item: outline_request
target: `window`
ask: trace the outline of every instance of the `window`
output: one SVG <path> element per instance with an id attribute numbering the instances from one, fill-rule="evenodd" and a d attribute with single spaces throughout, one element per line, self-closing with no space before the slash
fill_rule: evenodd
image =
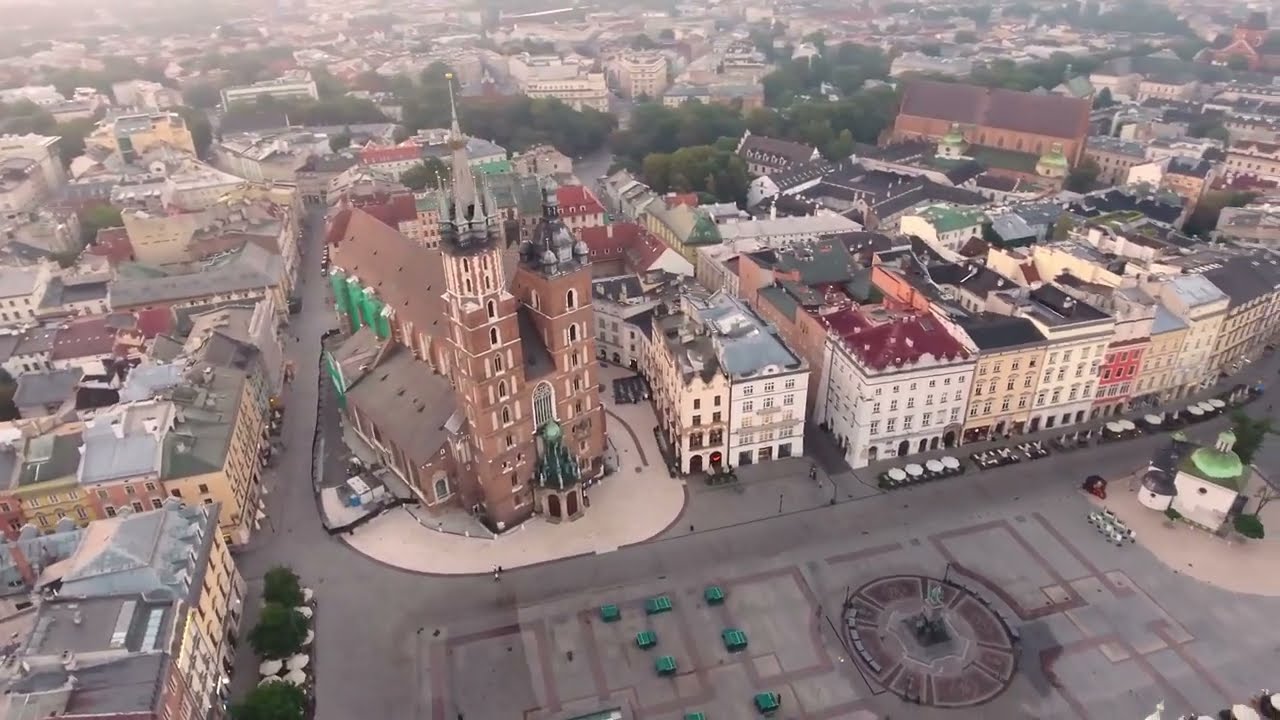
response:
<path id="1" fill-rule="evenodd" d="M 489 319 L 496 319 L 497 313 L 496 302 L 493 300 L 489 300 L 486 305 L 487 309 L 487 314 Z"/>
<path id="2" fill-rule="evenodd" d="M 204 494 L 209 492 L 209 486 L 206 484 L 199 484 L 198 489 L 200 493 Z"/>
<path id="3" fill-rule="evenodd" d="M 743 403 L 742 410 L 745 412 L 752 412 L 754 409 L 754 401 L 746 401 Z"/>
<path id="4" fill-rule="evenodd" d="M 896 412 L 898 409 L 898 402 L 896 399 L 890 401 L 889 412 Z"/>
<path id="5" fill-rule="evenodd" d="M 153 509 L 161 509 L 162 505 L 163 505 L 163 501 L 157 498 L 153 498 L 150 501 Z"/>
<path id="6" fill-rule="evenodd" d="M 763 388 L 763 392 L 773 392 L 775 387 L 775 382 L 765 382 Z"/>
<path id="7" fill-rule="evenodd" d="M 155 491 L 156 487 L 155 483 L 151 482 L 147 482 L 145 484 L 145 488 L 148 492 Z"/>
<path id="8" fill-rule="evenodd" d="M 512 421 L 510 409 L 509 407 L 504 406 L 501 411 L 501 416 L 503 425 L 511 424 Z"/>
<path id="9" fill-rule="evenodd" d="M 97 496 L 101 499 L 105 499 L 108 497 L 108 493 L 105 489 L 100 489 L 96 491 Z M 7 512 L 7 506 L 5 509 Z"/>
<path id="10" fill-rule="evenodd" d="M 1015 386 L 1016 379 L 1011 376 L 1008 380 L 1006 384 L 1006 390 L 1010 391 L 1014 390 Z"/>
<path id="11" fill-rule="evenodd" d="M 925 412 L 922 416 L 921 426 L 926 427 L 930 426 L 932 418 L 932 412 Z"/>
<path id="12" fill-rule="evenodd" d="M 869 425 L 869 435 L 875 435 L 879 433 L 880 420 L 872 420 Z"/>
<path id="13" fill-rule="evenodd" d="M 127 495 L 135 495 L 136 491 L 135 487 L 131 485 L 125 485 L 125 491 Z"/>
<path id="14" fill-rule="evenodd" d="M 784 396 L 783 401 L 783 406 L 790 406 L 794 405 L 794 400 L 796 396 L 789 394 Z"/>
<path id="15" fill-rule="evenodd" d="M 183 497 L 182 496 L 181 491 L 178 489 L 173 489 L 170 493 L 172 497 L 179 498 Z"/>
<path id="16" fill-rule="evenodd" d="M 105 506 L 104 511 L 107 517 L 115 517 L 117 513 L 115 508 L 111 506 Z"/>
<path id="17" fill-rule="evenodd" d="M 895 432 L 896 428 L 896 418 L 889 418 L 886 423 L 886 432 L 890 433 Z"/>
<path id="18" fill-rule="evenodd" d="M 950 411 L 950 422 L 956 422 L 958 421 L 960 409 L 957 407 L 953 407 Z"/>
<path id="19" fill-rule="evenodd" d="M 877 401 L 873 403 L 871 410 L 872 414 L 878 414 L 881 410 L 881 403 Z"/>
<path id="20" fill-rule="evenodd" d="M 701 414 L 696 414 L 692 416 L 692 425 L 697 426 L 701 425 Z"/>
<path id="21" fill-rule="evenodd" d="M 498 385 L 498 394 L 499 398 L 504 398 L 504 399 L 508 397 L 508 390 L 505 381 L 500 381 Z"/>
<path id="22" fill-rule="evenodd" d="M 908 397 L 906 405 L 906 409 L 913 409 L 915 405 L 915 397 Z"/>
<path id="23" fill-rule="evenodd" d="M 794 389 L 796 382 L 794 378 L 789 378 L 784 381 L 784 389 Z"/>
<path id="24" fill-rule="evenodd" d="M 699 398 L 695 398 L 693 402 L 693 409 L 698 411 L 701 407 L 701 401 Z"/>
<path id="25" fill-rule="evenodd" d="M 718 394 L 713 397 L 713 406 L 718 407 L 721 405 L 721 398 Z"/>
<path id="26" fill-rule="evenodd" d="M 712 413 L 712 423 L 718 423 L 722 421 L 722 414 L 719 410 Z"/>
<path id="27" fill-rule="evenodd" d="M 492 347 L 497 347 L 500 343 L 499 332 L 497 328 L 491 328 L 489 332 L 489 339 Z"/>
<path id="28" fill-rule="evenodd" d="M 576 309 L 577 305 L 577 299 L 576 290 L 571 289 L 566 292 L 566 308 L 570 310 Z"/>
<path id="29" fill-rule="evenodd" d="M 913 423 L 914 416 L 910 415 L 906 415 L 903 419 L 902 427 L 903 431 L 911 431 Z"/>
<path id="30" fill-rule="evenodd" d="M 554 400 L 554 392 L 549 382 L 543 381 L 538 384 L 532 395 L 532 402 L 535 428 L 541 428 L 548 422 L 555 419 Z"/>
<path id="31" fill-rule="evenodd" d="M 139 513 L 143 512 L 145 508 L 140 501 L 136 501 L 132 503 L 132 507 L 135 512 Z M 213 501 L 210 499 L 206 498 L 206 503 Z"/>
<path id="32" fill-rule="evenodd" d="M 766 409 L 773 408 L 775 404 L 773 397 L 765 397 L 762 402 L 762 409 Z"/>
<path id="33" fill-rule="evenodd" d="M 503 360 L 501 354 L 495 354 L 492 359 L 492 366 L 494 372 L 502 372 L 503 368 Z"/>
<path id="34" fill-rule="evenodd" d="M 86 510 L 82 507 L 77 507 L 76 510 L 77 517 L 82 520 L 88 519 L 88 515 Z"/>
<path id="35" fill-rule="evenodd" d="M 571 324 L 568 328 L 568 336 L 569 342 L 576 342 L 578 339 L 578 329 L 576 324 Z"/>

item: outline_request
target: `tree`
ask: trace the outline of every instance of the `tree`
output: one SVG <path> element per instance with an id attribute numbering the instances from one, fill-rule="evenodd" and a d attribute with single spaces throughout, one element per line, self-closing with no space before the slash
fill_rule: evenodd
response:
<path id="1" fill-rule="evenodd" d="M 211 83 L 203 82 L 195 82 L 183 87 L 182 92 L 183 99 L 187 106 L 199 109 L 212 109 L 218 107 L 221 101 L 220 89 Z"/>
<path id="2" fill-rule="evenodd" d="M 658 35 L 658 38 L 663 41 L 673 41 L 675 38 L 675 33 L 673 29 L 669 28 L 665 28 L 660 31 Z"/>
<path id="3" fill-rule="evenodd" d="M 281 565 L 272 568 L 265 573 L 263 596 L 264 602 L 276 604 L 291 608 L 302 605 L 304 601 L 304 596 L 299 577 L 291 568 Z"/>
<path id="4" fill-rule="evenodd" d="M 256 654 L 260 657 L 268 659 L 283 659 L 297 653 L 302 647 L 308 629 L 306 618 L 293 607 L 268 602 L 264 608 L 258 622 L 249 634 L 249 641 Z"/>
<path id="5" fill-rule="evenodd" d="M 442 180 L 450 176 L 451 172 L 450 164 L 438 158 L 430 157 L 419 164 L 412 167 L 401 175 L 400 182 L 408 188 L 416 192 L 421 192 L 429 188 L 434 189 L 440 187 Z"/>
<path id="6" fill-rule="evenodd" d="M 16 391 L 16 383 L 14 379 L 7 370 L 0 368 L 0 421 L 7 421 L 17 419 L 20 417 L 18 410 L 13 402 L 13 398 Z"/>
<path id="7" fill-rule="evenodd" d="M 1222 210 L 1227 207 L 1242 207 L 1247 205 L 1257 197 L 1256 193 L 1239 191 L 1210 191 L 1199 201 L 1184 225 L 1183 231 L 1188 234 L 1206 237 L 1216 228 Z"/>
<path id="8" fill-rule="evenodd" d="M 349 128 L 345 128 L 342 132 L 337 134 L 330 138 L 329 143 L 331 151 L 337 152 L 350 146 L 352 141 L 352 136 Z"/>
<path id="9" fill-rule="evenodd" d="M 1256 514 L 1243 514 L 1236 517 L 1233 524 L 1236 532 L 1248 539 L 1259 540 L 1265 538 L 1265 530 L 1263 524 L 1260 519 Z"/>
<path id="10" fill-rule="evenodd" d="M 84 153 L 85 145 L 85 139 L 96 127 L 95 121 L 89 118 L 77 118 L 57 125 L 56 131 L 60 139 L 58 146 L 59 153 L 64 166 L 69 166 L 72 160 Z"/>
<path id="11" fill-rule="evenodd" d="M 1250 464 L 1268 435 L 1276 432 L 1270 417 L 1255 418 L 1242 411 L 1237 411 L 1232 415 L 1233 431 L 1235 438 L 1233 450 L 1243 463 Z"/>
<path id="12" fill-rule="evenodd" d="M 94 242 L 100 229 L 121 227 L 123 223 L 120 209 L 109 205 L 96 205 L 79 211 L 79 218 L 81 229 L 81 239 L 82 245 L 88 245 Z"/>
<path id="13" fill-rule="evenodd" d="M 230 715 L 233 720 L 302 720 L 305 715 L 307 700 L 305 691 L 287 682 L 272 682 L 253 688 L 243 700 L 232 707 Z"/>
<path id="14" fill-rule="evenodd" d="M 1110 88 L 1104 87 L 1096 94 L 1093 100 L 1093 108 L 1100 109 L 1110 107 L 1115 104 Z"/>
<path id="15" fill-rule="evenodd" d="M 954 42 L 958 44 L 975 44 L 979 42 L 980 38 L 975 32 L 965 30 L 961 30 L 954 33 Z"/>
<path id="16" fill-rule="evenodd" d="M 1268 504 L 1273 500 L 1280 498 L 1280 492 L 1264 481 L 1262 485 L 1255 494 L 1257 500 L 1257 504 L 1255 508 L 1255 514 L 1260 515 Z"/>
<path id="17" fill-rule="evenodd" d="M 1096 162 L 1091 158 L 1086 158 L 1070 171 L 1064 184 L 1066 189 L 1075 192 L 1087 192 L 1093 188 L 1101 171 Z"/>
<path id="18" fill-rule="evenodd" d="M 1053 240 L 1058 242 L 1068 239 L 1075 228 L 1077 224 L 1068 216 L 1063 213 L 1056 222 L 1053 229 Z"/>
<path id="19" fill-rule="evenodd" d="M 182 117 L 192 135 L 197 155 L 202 158 L 207 157 L 213 138 L 212 124 L 206 112 L 197 108 L 188 106 L 180 106 L 172 109 Z"/>

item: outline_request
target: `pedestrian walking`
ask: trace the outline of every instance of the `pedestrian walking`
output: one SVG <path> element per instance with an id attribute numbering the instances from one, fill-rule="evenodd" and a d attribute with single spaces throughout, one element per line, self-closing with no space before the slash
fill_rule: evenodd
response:
<path id="1" fill-rule="evenodd" d="M 493 575 L 494 582 L 499 582 L 500 580 L 499 575 L 499 571 L 495 568 Z"/>

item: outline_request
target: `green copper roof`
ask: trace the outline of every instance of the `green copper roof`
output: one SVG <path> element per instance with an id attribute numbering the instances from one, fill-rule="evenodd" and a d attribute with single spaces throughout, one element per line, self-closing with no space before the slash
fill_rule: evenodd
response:
<path id="1" fill-rule="evenodd" d="M 541 439 L 534 480 L 540 487 L 558 490 L 565 490 L 580 482 L 581 476 L 577 461 L 563 443 L 563 431 L 560 425 L 553 420 L 544 424 L 538 431 Z"/>
<path id="2" fill-rule="evenodd" d="M 980 209 L 969 207 L 940 204 L 927 207 L 915 213 L 924 219 L 938 232 L 949 232 L 987 223 L 987 215 Z"/>
<path id="3" fill-rule="evenodd" d="M 1202 447 L 1193 452 L 1180 469 L 1184 472 L 1226 488 L 1238 491 L 1242 489 L 1246 467 L 1237 454 L 1229 449 L 1235 443 L 1235 435 L 1229 431 L 1224 431 L 1219 437 L 1216 447 Z"/>
<path id="4" fill-rule="evenodd" d="M 1062 168 L 1068 168 L 1069 162 L 1062 150 L 1061 146 L 1055 143 L 1050 150 L 1040 157 L 1039 163 L 1043 165 Z"/>
<path id="5" fill-rule="evenodd" d="M 958 146 L 964 146 L 966 143 L 963 133 L 958 124 L 953 124 L 948 132 L 943 137 L 940 142 L 941 145 Z"/>
<path id="6" fill-rule="evenodd" d="M 710 217 L 703 213 L 699 213 L 698 218 L 695 223 L 686 242 L 688 245 L 708 245 L 719 244 L 722 240 L 721 236 L 715 223 Z"/>

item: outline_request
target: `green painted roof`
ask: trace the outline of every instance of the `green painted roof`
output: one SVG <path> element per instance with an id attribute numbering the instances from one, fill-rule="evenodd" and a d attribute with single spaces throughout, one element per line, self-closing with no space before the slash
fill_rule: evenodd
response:
<path id="1" fill-rule="evenodd" d="M 700 212 L 691 231 L 686 243 L 690 245 L 709 245 L 718 244 L 723 241 L 715 223 L 710 217 Z"/>
<path id="2" fill-rule="evenodd" d="M 1020 172 L 1033 173 L 1038 159 L 1035 154 L 1013 150 L 987 147 L 988 146 L 971 146 L 968 151 L 968 155 L 989 168 L 1005 169 Z"/>
<path id="3" fill-rule="evenodd" d="M 922 209 L 917 214 L 931 224 L 937 232 L 948 232 L 962 229 L 986 223 L 988 219 L 985 213 L 979 209 L 967 207 L 944 205 L 934 205 Z"/>
<path id="4" fill-rule="evenodd" d="M 1201 479 L 1238 492 L 1243 488 L 1246 467 L 1238 455 L 1230 450 L 1221 450 L 1220 447 L 1230 448 L 1235 442 L 1235 435 L 1230 430 L 1220 433 L 1216 447 L 1202 447 L 1193 452 L 1182 464 L 1180 470 Z"/>

